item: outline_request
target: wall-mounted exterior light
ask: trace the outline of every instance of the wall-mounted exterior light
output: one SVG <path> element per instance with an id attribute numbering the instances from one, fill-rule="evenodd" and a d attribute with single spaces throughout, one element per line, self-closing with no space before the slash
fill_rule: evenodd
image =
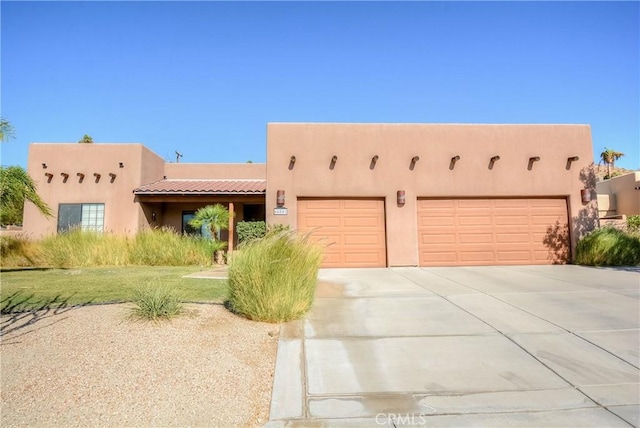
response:
<path id="1" fill-rule="evenodd" d="M 536 157 L 530 157 L 528 162 L 528 166 L 527 168 L 528 170 L 532 170 L 532 169 L 534 162 L 540 161 L 540 157 L 538 156 L 534 156 Z"/>
<path id="2" fill-rule="evenodd" d="M 499 155 L 497 155 L 492 157 L 491 156 L 488 168 L 491 170 L 492 170 L 495 163 L 496 162 L 501 159 Z"/>
<path id="3" fill-rule="evenodd" d="M 337 161 L 338 158 L 335 154 L 331 159 L 329 168 L 332 170 L 335 168 L 335 165 Z"/>
<path id="4" fill-rule="evenodd" d="M 406 202 L 406 198 L 405 191 L 403 190 L 398 190 L 397 193 L 397 205 L 400 206 L 404 206 Z"/>
<path id="5" fill-rule="evenodd" d="M 374 169 L 379 158 L 379 156 L 378 155 L 374 155 L 371 160 L 370 165 L 370 169 L 372 170 Z"/>
<path id="6" fill-rule="evenodd" d="M 156 222 L 157 216 L 156 212 L 152 212 L 152 221 L 155 222 Z"/>
<path id="7" fill-rule="evenodd" d="M 84 179 L 85 175 L 85 174 L 79 172 L 80 173 L 77 173 L 78 178 L 79 176 L 79 183 L 82 183 Z"/>
<path id="8" fill-rule="evenodd" d="M 124 168 L 124 163 L 123 162 L 119 162 L 119 168 Z"/>
<path id="9" fill-rule="evenodd" d="M 50 183 L 53 177 L 53 174 L 51 173 L 45 173 L 45 175 L 47 178 L 47 183 Z"/>
<path id="10" fill-rule="evenodd" d="M 570 170 L 572 162 L 578 161 L 579 160 L 579 156 L 571 156 L 573 157 L 568 157 L 567 160 L 566 166 L 566 170 Z"/>
<path id="11" fill-rule="evenodd" d="M 581 192 L 581 200 L 583 204 L 586 204 L 590 202 L 591 200 L 591 190 L 589 189 L 582 189 Z"/>
<path id="12" fill-rule="evenodd" d="M 101 174 L 97 173 L 94 173 L 93 175 L 95 178 L 95 183 L 98 183 L 101 177 Z"/>
<path id="13" fill-rule="evenodd" d="M 42 163 L 42 167 L 43 169 L 47 169 L 47 164 L 46 163 Z"/>
<path id="14" fill-rule="evenodd" d="M 291 170 L 294 168 L 296 160 L 296 156 L 291 156 L 290 159 L 289 165 L 288 169 Z"/>
<path id="15" fill-rule="evenodd" d="M 420 159 L 420 157 L 418 156 L 413 156 L 410 162 L 410 166 L 409 167 L 410 170 L 414 170 L 416 164 Z"/>
<path id="16" fill-rule="evenodd" d="M 453 170 L 455 167 L 456 162 L 460 160 L 460 156 L 458 155 L 451 157 L 449 168 L 451 170 Z"/>
<path id="17" fill-rule="evenodd" d="M 285 191 L 283 190 L 277 190 L 277 207 L 284 207 L 285 205 Z"/>
<path id="18" fill-rule="evenodd" d="M 110 182 L 113 183 L 115 181 L 116 175 L 117 174 L 111 173 L 107 174 L 110 176 Z"/>
<path id="19" fill-rule="evenodd" d="M 66 183 L 68 179 L 69 175 L 68 173 L 62 173 L 60 174 L 63 178 L 63 183 Z"/>

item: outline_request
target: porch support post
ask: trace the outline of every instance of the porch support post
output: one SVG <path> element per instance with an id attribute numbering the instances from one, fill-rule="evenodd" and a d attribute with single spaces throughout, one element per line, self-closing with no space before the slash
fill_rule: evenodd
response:
<path id="1" fill-rule="evenodd" d="M 234 208 L 234 204 L 233 202 L 229 202 L 229 224 L 228 229 L 229 233 L 228 250 L 229 253 L 233 251 L 234 247 L 234 215 L 235 213 Z"/>

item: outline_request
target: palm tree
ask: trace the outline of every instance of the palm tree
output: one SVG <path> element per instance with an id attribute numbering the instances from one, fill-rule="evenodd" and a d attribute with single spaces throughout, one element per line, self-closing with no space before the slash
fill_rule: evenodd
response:
<path id="1" fill-rule="evenodd" d="M 0 167 L 0 221 L 3 225 L 8 224 L 17 224 L 22 222 L 24 206 L 25 201 L 28 201 L 35 205 L 44 216 L 49 217 L 53 215 L 52 211 L 49 207 L 40 197 L 37 193 L 36 184 L 26 171 L 21 166 Z"/>
<path id="2" fill-rule="evenodd" d="M 10 138 L 14 138 L 15 131 L 12 124 L 7 120 L 3 118 L 0 118 L 0 141 L 5 141 L 9 139 Z"/>
<path id="3" fill-rule="evenodd" d="M 210 233 L 212 242 L 221 241 L 220 232 L 229 228 L 230 213 L 226 207 L 218 203 L 214 205 L 208 205 L 196 211 L 193 218 L 189 221 L 189 225 L 197 228 L 206 227 Z M 213 263 L 223 264 L 223 254 L 220 250 L 216 250 L 214 245 L 212 256 Z"/>
<path id="4" fill-rule="evenodd" d="M 605 147 L 603 152 L 600 155 L 601 160 L 598 164 L 605 163 L 607 166 L 607 174 L 604 178 L 611 178 L 611 168 L 615 166 L 615 161 L 624 156 L 624 153 L 615 151 L 615 150 Z"/>
<path id="5" fill-rule="evenodd" d="M 228 229 L 230 214 L 226 207 L 218 203 L 214 205 L 208 205 L 196 211 L 193 218 L 189 222 L 190 225 L 197 228 L 204 226 L 208 228 L 211 234 L 213 240 L 220 240 L 220 231 Z"/>

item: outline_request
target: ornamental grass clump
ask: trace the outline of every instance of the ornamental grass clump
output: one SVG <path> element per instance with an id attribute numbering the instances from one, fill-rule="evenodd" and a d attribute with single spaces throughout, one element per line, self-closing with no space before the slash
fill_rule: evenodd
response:
<path id="1" fill-rule="evenodd" d="M 134 306 L 129 309 L 129 314 L 132 319 L 157 322 L 169 320 L 185 312 L 181 298 L 175 290 L 156 281 L 148 283 L 145 285 L 135 289 L 132 293 L 131 301 Z"/>
<path id="2" fill-rule="evenodd" d="M 606 227 L 594 231 L 581 239 L 578 243 L 576 249 L 576 263 L 582 265 L 605 266 L 635 266 L 640 264 L 640 238 L 612 227 Z"/>
<path id="3" fill-rule="evenodd" d="M 269 235 L 262 239 L 250 241 L 231 257 L 228 275 L 229 299 L 227 303 L 230 310 L 252 320 L 270 322 L 283 322 L 300 318 L 308 312 L 312 305 L 315 293 L 318 271 L 322 258 L 322 249 L 308 241 L 307 236 L 300 236 L 293 232 L 285 232 Z"/>
<path id="4" fill-rule="evenodd" d="M 129 266 L 133 265 L 152 266 L 167 266 L 210 265 L 212 252 L 225 248 L 226 243 L 192 236 L 183 236 L 171 228 L 164 227 L 157 229 L 144 230 L 132 237 L 105 232 L 84 231 L 77 228 L 61 234 L 50 236 L 39 242 L 33 242 L 27 248 L 33 256 L 19 258 L 18 246 L 12 244 L 11 257 L 7 257 L 7 263 L 29 263 L 33 266 L 63 267 Z"/>
<path id="5" fill-rule="evenodd" d="M 128 264 L 128 246 L 125 238 L 111 234 L 92 231 L 84 231 L 77 228 L 64 233 L 47 237 L 40 243 L 43 258 L 46 266 L 67 268 L 72 267 L 111 266 L 122 266 Z"/>
<path id="6" fill-rule="evenodd" d="M 224 247 L 226 243 L 220 241 L 214 249 L 210 240 L 195 236 L 182 236 L 172 229 L 167 227 L 141 231 L 133 238 L 129 248 L 129 262 L 133 265 L 162 266 L 201 265 L 211 265 L 211 254 L 216 250 Z"/>
<path id="7" fill-rule="evenodd" d="M 19 237 L 0 236 L 0 266 L 5 267 L 25 267 L 37 265 L 41 260 L 41 253 L 37 244 Z"/>

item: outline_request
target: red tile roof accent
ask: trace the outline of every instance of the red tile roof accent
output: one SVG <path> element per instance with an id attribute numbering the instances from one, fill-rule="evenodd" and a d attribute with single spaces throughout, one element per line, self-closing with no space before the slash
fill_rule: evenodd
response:
<path id="1" fill-rule="evenodd" d="M 266 180 L 211 179 L 207 180 L 173 179 L 163 179 L 134 189 L 134 194 L 143 195 L 189 194 L 201 194 L 205 195 L 220 194 L 266 194 Z"/>

